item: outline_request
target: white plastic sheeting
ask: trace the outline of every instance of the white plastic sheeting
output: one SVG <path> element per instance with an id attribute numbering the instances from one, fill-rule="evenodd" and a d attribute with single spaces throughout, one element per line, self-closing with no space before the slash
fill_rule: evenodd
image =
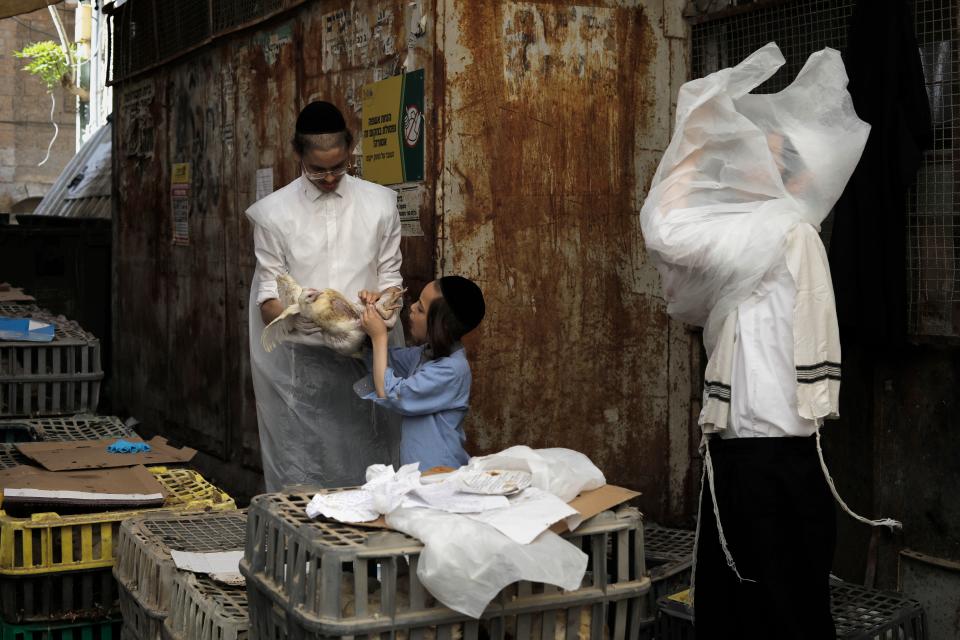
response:
<path id="1" fill-rule="evenodd" d="M 439 601 L 454 610 L 478 618 L 490 602 L 505 586 L 520 580 L 542 582 L 570 590 L 578 589 L 585 574 L 588 558 L 580 549 L 548 529 L 527 545 L 516 542 L 493 526 L 462 515 L 429 509 L 400 507 L 388 514 L 386 520 L 390 527 L 419 539 L 424 543 L 416 573 L 424 585 Z M 533 474 L 533 486 L 568 501 L 582 491 L 598 488 L 604 484 L 603 475 L 584 454 L 565 449 L 534 449 L 518 445 L 493 456 L 472 459 L 467 468 L 530 470 Z"/>
<path id="2" fill-rule="evenodd" d="M 773 42 L 755 52 L 738 65 L 687 83 L 679 91 L 675 133 L 662 159 L 641 212 L 641 224 L 647 250 L 660 273 L 670 316 L 705 329 L 705 344 L 711 354 L 724 319 L 740 303 L 748 298 L 774 262 L 783 258 L 787 233 L 800 221 L 818 227 L 841 194 L 862 153 L 870 127 L 858 118 L 846 88 L 848 79 L 839 52 L 828 48 L 813 54 L 791 85 L 777 94 L 750 94 L 786 62 Z"/>

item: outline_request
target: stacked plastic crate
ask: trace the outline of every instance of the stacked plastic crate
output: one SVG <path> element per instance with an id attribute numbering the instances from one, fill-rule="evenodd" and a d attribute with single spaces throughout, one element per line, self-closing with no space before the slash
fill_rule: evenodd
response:
<path id="1" fill-rule="evenodd" d="M 30 318 L 50 323 L 56 329 L 52 342 L 6 341 L 0 342 L 0 417 L 69 415 L 97 411 L 102 375 L 99 340 L 75 323 L 36 306 L 11 303 L 0 303 L 0 316 L 15 318 Z"/>
<path id="2" fill-rule="evenodd" d="M 645 526 L 645 553 L 647 570 L 653 586 L 648 595 L 648 606 L 657 622 L 644 629 L 641 635 L 642 640 L 660 639 L 656 629 L 661 625 L 659 619 L 662 615 L 658 608 L 658 602 L 664 597 L 687 588 L 690 582 L 693 559 L 695 532 L 691 530 L 669 528 L 647 522 Z"/>
<path id="3" fill-rule="evenodd" d="M 449 609 L 431 597 L 416 574 L 422 544 L 413 538 L 391 531 L 362 528 L 305 516 L 309 494 L 268 494 L 255 497 L 249 507 L 246 552 L 239 568 L 246 579 L 252 638 L 262 639 L 293 638 L 314 639 L 330 636 L 366 636 L 384 634 L 397 637 L 475 640 L 482 635 L 528 640 L 532 638 L 578 638 L 636 640 L 642 627 L 649 624 L 646 597 L 651 585 L 644 566 L 642 522 L 636 509 L 625 509 L 600 514 L 564 536 L 588 555 L 589 564 L 582 588 L 569 592 L 541 583 L 519 582 L 505 588 L 477 621 Z"/>
<path id="4" fill-rule="evenodd" d="M 64 640 L 119 639 L 120 626 L 117 584 L 111 572 L 115 554 L 115 542 L 121 521 L 145 510 L 129 510 L 94 512 L 9 512 L 0 508 L 0 615 L 0 639 L 60 638 Z M 117 417 L 82 415 L 56 418 L 25 418 L 0 421 L 0 469 L 31 463 L 16 448 L 16 442 L 26 440 L 65 441 L 129 438 L 136 436 Z M 232 498 L 209 483 L 194 470 L 178 468 L 152 467 L 148 470 L 157 478 L 166 495 L 163 506 L 146 510 L 151 512 L 182 512 L 236 510 Z"/>
<path id="5" fill-rule="evenodd" d="M 689 586 L 694 553 L 695 531 L 669 528 L 648 522 L 645 526 L 645 549 L 647 566 L 652 583 L 652 603 L 664 596 L 678 592 Z"/>
<path id="6" fill-rule="evenodd" d="M 178 570 L 172 557 L 172 549 L 193 553 L 212 553 L 243 550 L 246 531 L 246 515 L 241 511 L 213 514 L 183 515 L 144 515 L 127 520 L 122 524 L 119 535 L 117 561 L 113 571 L 120 588 L 120 603 L 124 619 L 123 637 L 132 640 L 242 640 L 248 636 L 247 595 L 244 587 L 225 583 L 217 577 Z"/>
<path id="7" fill-rule="evenodd" d="M 831 609 L 838 640 L 927 640 L 925 615 L 920 604 L 897 593 L 872 589 L 831 578 Z M 680 593 L 661 598 L 658 602 L 661 615 L 658 622 L 656 640 L 694 640 L 693 622 L 694 613 L 687 601 L 689 590 Z"/>

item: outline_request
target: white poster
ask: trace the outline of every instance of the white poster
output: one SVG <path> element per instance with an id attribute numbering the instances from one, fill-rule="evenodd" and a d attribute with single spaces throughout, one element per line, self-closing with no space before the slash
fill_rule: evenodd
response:
<path id="1" fill-rule="evenodd" d="M 274 191 L 273 184 L 273 171 L 272 167 L 264 167 L 266 168 L 261 168 L 256 171 L 256 202 L 270 194 Z"/>
<path id="2" fill-rule="evenodd" d="M 420 221 L 420 209 L 425 190 L 424 184 L 420 182 L 412 182 L 397 185 L 393 187 L 397 194 L 397 204 L 401 222 L 401 235 L 415 237 L 424 235 Z"/>

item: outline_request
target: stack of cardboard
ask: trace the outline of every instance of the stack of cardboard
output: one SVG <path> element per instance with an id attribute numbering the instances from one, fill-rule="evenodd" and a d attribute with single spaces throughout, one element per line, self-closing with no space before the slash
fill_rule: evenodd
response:
<path id="1" fill-rule="evenodd" d="M 197 452 L 189 448 L 175 448 L 160 437 L 145 442 L 131 432 L 126 436 L 73 441 L 60 431 L 67 421 L 61 420 L 56 424 L 58 441 L 30 441 L 1 444 L 0 456 L 0 536 L 11 548 L 0 556 L 0 635 L 22 633 L 26 636 L 40 628 L 93 637 L 120 637 L 118 588 L 112 573 L 115 551 L 114 535 L 122 520 L 147 512 L 192 512 L 235 510 L 235 501 L 193 471 L 184 467 Z M 0 423 L 0 433 L 43 437 L 43 420 L 6 421 L 29 429 L 5 430 Z M 107 448 L 119 440 L 133 445 L 149 445 L 149 452 L 111 453 Z M 94 436 L 96 431 L 85 427 L 83 433 L 77 435 Z"/>

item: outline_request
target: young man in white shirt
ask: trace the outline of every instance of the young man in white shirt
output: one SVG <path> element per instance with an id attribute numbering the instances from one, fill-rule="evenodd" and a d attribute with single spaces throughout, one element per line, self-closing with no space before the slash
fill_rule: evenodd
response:
<path id="1" fill-rule="evenodd" d="M 250 321 L 250 351 L 266 489 L 273 492 L 292 484 L 332 487 L 362 483 L 368 464 L 394 462 L 398 453 L 398 420 L 356 397 L 351 385 L 365 374 L 362 361 L 339 355 L 310 341 L 318 328 L 305 320 L 298 321 L 297 330 L 281 347 L 268 354 L 259 343 L 263 327 L 283 312 L 275 277 L 286 272 L 305 288 L 334 289 L 365 302 L 375 302 L 384 291 L 401 287 L 400 223 L 394 190 L 349 175 L 353 138 L 340 111 L 328 102 L 312 102 L 299 113 L 292 145 L 303 174 L 296 180 L 252 205 L 246 212 L 252 223 L 257 267 L 251 287 Z M 390 337 L 393 344 L 404 343 L 399 322 Z"/>

